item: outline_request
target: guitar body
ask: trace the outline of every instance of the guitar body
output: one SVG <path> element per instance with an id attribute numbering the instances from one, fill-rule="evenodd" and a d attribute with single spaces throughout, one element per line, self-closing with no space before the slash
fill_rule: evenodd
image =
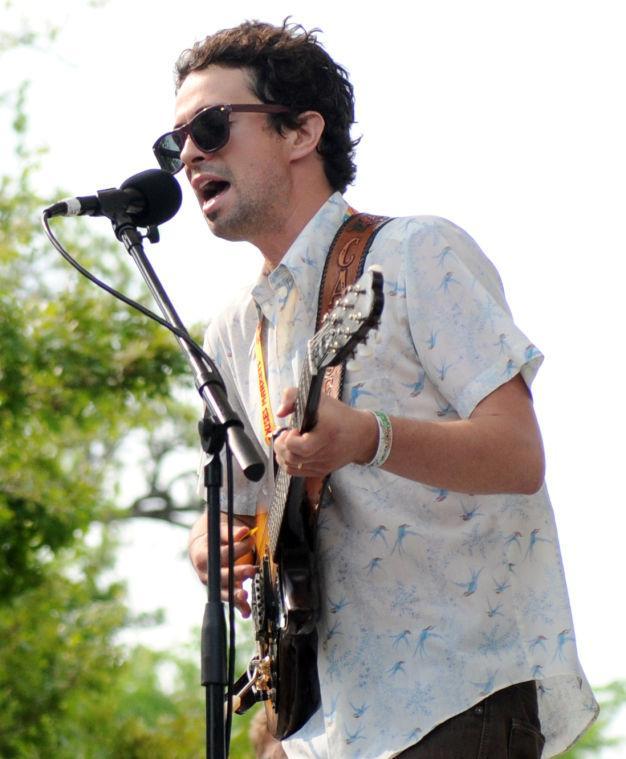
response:
<path id="1" fill-rule="evenodd" d="M 268 727 L 273 736 L 282 740 L 302 727 L 319 705 L 320 695 L 316 664 L 317 654 L 317 622 L 319 617 L 320 599 L 317 565 L 315 508 L 311 506 L 302 478 L 291 478 L 283 522 L 280 529 L 276 556 L 272 558 L 270 551 L 267 514 L 257 516 L 257 556 L 262 557 L 254 580 L 252 602 L 258 650 L 261 658 L 269 661 L 269 698 L 264 701 Z"/>
<path id="2" fill-rule="evenodd" d="M 249 664 L 254 677 L 248 677 L 253 693 L 237 711 L 242 714 L 254 700 L 265 700 L 268 728 L 273 736 L 280 740 L 289 736 L 305 724 L 319 706 L 320 696 L 317 668 L 317 624 L 320 612 L 320 594 L 317 561 L 317 517 L 325 481 L 288 476 L 283 468 L 276 471 L 274 492 L 267 512 L 257 514 L 256 549 L 257 571 L 253 579 L 252 607 L 258 653 Z M 383 278 L 381 272 L 370 269 L 356 284 L 348 288 L 320 329 L 309 342 L 306 362 L 302 372 L 294 417 L 294 426 L 304 433 L 314 427 L 326 369 L 341 363 L 378 323 L 383 305 Z"/>

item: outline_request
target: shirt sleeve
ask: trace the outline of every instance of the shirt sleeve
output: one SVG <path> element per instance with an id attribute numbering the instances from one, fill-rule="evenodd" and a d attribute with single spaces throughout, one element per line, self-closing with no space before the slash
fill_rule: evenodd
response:
<path id="1" fill-rule="evenodd" d="M 407 228 L 408 244 L 404 262 L 409 326 L 419 359 L 426 373 L 442 394 L 455 408 L 460 417 L 468 418 L 477 404 L 490 393 L 519 373 L 530 387 L 544 356 L 514 323 L 505 298 L 500 278 L 494 266 L 468 234 L 447 220 L 429 217 L 427 222 L 416 220 Z"/>

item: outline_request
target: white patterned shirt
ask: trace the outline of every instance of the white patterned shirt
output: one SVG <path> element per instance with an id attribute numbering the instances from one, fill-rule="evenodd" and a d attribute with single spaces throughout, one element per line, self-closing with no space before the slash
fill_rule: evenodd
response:
<path id="1" fill-rule="evenodd" d="M 540 716 L 547 757 L 564 751 L 595 717 L 597 706 L 579 663 L 553 513 L 545 486 L 535 495 L 471 495 L 429 487 L 375 468 L 349 465 L 331 474 L 332 497 L 322 510 L 319 522 L 319 558 L 322 593 L 318 659 L 321 709 L 296 735 L 282 743 L 289 757 L 357 758 L 385 759 L 416 743 L 434 727 L 507 685 L 535 679 L 538 683 Z M 513 322 L 496 269 L 465 231 L 437 216 L 393 219 L 378 233 L 367 262 L 380 265 L 384 275 L 385 304 L 377 338 L 359 350 L 347 367 L 342 400 L 358 408 L 381 409 L 392 415 L 427 420 L 467 419 L 480 401 L 519 372 L 529 387 L 544 357 Z M 297 385 L 307 341 L 314 332 L 320 278 L 328 248 L 349 207 L 338 192 L 319 210 L 287 252 L 279 266 L 209 326 L 206 345 L 224 375 L 232 404 L 243 411 L 260 444 L 264 447 L 253 337 L 261 314 L 268 321 L 267 365 L 272 408 L 277 409 L 283 389 Z M 299 295 L 293 316 L 291 349 L 276 356 L 275 329 L 290 290 L 295 286 Z M 236 513 L 253 515 L 260 487 L 237 481 Z"/>

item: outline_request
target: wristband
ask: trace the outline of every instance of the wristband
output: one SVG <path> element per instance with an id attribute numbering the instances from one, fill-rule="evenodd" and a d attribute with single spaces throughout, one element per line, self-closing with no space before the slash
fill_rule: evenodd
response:
<path id="1" fill-rule="evenodd" d="M 372 467 L 381 467 L 387 460 L 391 451 L 393 437 L 391 421 L 389 417 L 385 412 L 377 410 L 378 411 L 369 410 L 376 420 L 378 427 L 378 446 L 374 457 L 365 465 Z"/>

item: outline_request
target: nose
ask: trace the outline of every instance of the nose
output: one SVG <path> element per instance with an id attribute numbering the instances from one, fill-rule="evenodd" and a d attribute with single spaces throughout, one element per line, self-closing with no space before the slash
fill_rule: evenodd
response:
<path id="1" fill-rule="evenodd" d="M 194 164 L 207 159 L 211 154 L 202 152 L 194 143 L 189 134 L 187 134 L 180 154 L 181 159 L 184 165 L 187 170 L 191 169 Z"/>

